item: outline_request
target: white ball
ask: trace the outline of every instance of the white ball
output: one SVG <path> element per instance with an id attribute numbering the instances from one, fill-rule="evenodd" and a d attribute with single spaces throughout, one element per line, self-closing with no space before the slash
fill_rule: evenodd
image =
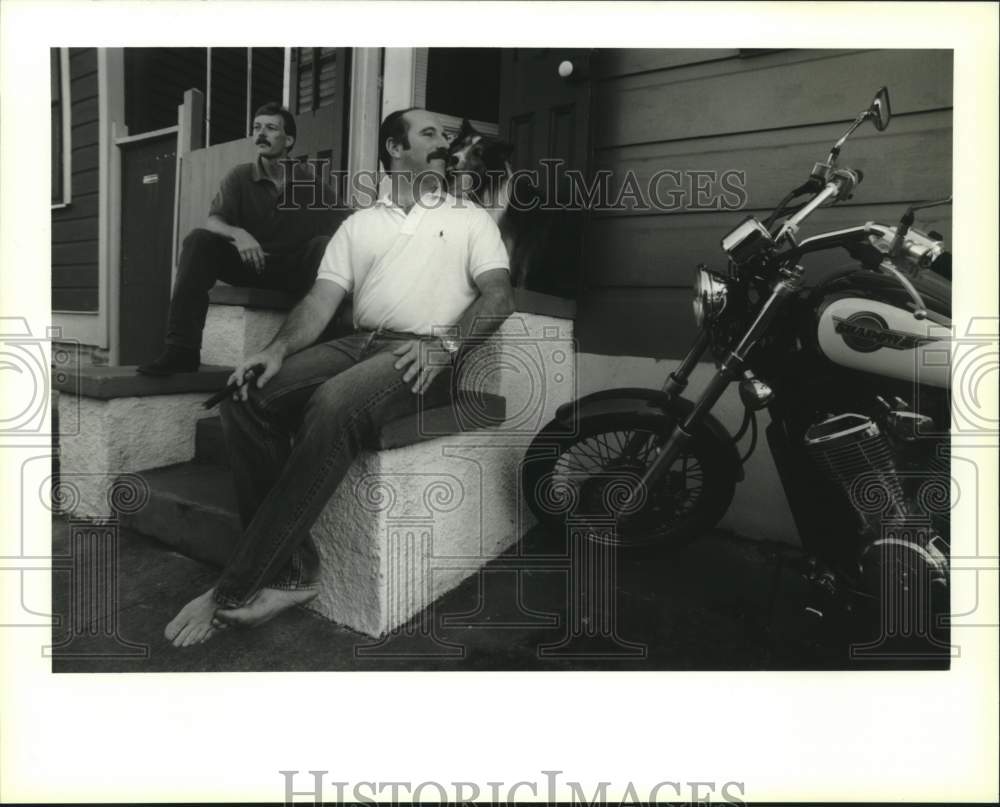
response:
<path id="1" fill-rule="evenodd" d="M 574 66 L 572 62 L 568 60 L 563 60 L 558 67 L 558 73 L 560 77 L 565 78 L 569 77 L 574 72 Z"/>

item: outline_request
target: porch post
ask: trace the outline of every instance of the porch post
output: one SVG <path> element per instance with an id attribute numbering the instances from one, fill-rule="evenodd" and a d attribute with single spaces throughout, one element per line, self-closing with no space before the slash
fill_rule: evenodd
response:
<path id="1" fill-rule="evenodd" d="M 378 130 L 381 118 L 380 111 L 379 83 L 382 64 L 382 52 L 380 48 L 354 48 L 351 57 L 349 120 L 349 134 L 347 160 L 348 177 L 353 180 L 361 171 L 377 172 L 378 168 Z M 361 204 L 360 191 L 353 181 L 348 184 L 351 196 L 350 201 L 352 205 Z"/>
<path id="2" fill-rule="evenodd" d="M 200 90 L 192 88 L 185 91 L 182 104 L 178 106 L 178 123 L 172 234 L 171 290 L 176 279 L 178 253 L 179 249 L 179 225 L 182 188 L 182 169 L 183 161 L 191 151 L 203 148 L 205 144 L 205 96 Z"/>
<path id="3" fill-rule="evenodd" d="M 416 99 L 416 48 L 384 48 L 382 105 L 381 116 L 383 117 L 393 110 L 414 106 Z"/>
<path id="4" fill-rule="evenodd" d="M 205 96 L 200 90 L 190 89 L 184 92 L 183 102 L 178 108 L 178 125 L 179 129 L 178 150 L 178 158 L 193 150 L 203 148 L 205 144 L 205 127 L 204 123 L 205 109 Z"/>
<path id="5" fill-rule="evenodd" d="M 120 288 L 121 190 L 120 155 L 115 139 L 128 131 L 125 122 L 124 81 L 124 52 L 122 48 L 98 48 L 99 124 L 99 312 L 105 323 L 109 365 L 117 364 L 119 357 Z"/>

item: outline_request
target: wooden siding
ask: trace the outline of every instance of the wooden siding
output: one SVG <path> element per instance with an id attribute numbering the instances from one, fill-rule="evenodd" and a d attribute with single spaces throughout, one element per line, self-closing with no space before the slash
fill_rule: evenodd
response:
<path id="1" fill-rule="evenodd" d="M 593 61 L 590 169 L 610 171 L 611 200 L 630 172 L 643 190 L 659 170 L 683 172 L 680 189 L 669 176 L 660 182 L 660 209 L 595 210 L 586 237 L 586 258 L 577 325 L 581 351 L 671 358 L 682 355 L 693 332 L 689 287 L 696 263 L 725 269 L 719 238 L 747 215 L 767 212 L 792 187 L 800 183 L 883 83 L 890 88 L 894 118 L 889 129 L 881 134 L 868 125 L 860 129 L 843 150 L 840 164 L 864 171 L 865 179 L 850 202 L 817 212 L 802 230 L 805 235 L 873 219 L 893 224 L 911 201 L 945 196 L 952 191 L 952 51 L 781 51 L 745 57 L 735 50 L 631 50 L 596 52 Z M 711 182 L 702 204 L 695 204 L 689 182 L 696 171 L 742 172 L 745 200 L 724 194 Z M 919 215 L 918 227 L 937 230 L 950 239 L 952 210 L 944 206 Z M 812 282 L 846 262 L 846 254 L 816 255 L 807 266 Z M 671 198 L 669 190 L 686 191 Z"/>
<path id="2" fill-rule="evenodd" d="M 70 75 L 72 187 L 71 203 L 66 207 L 53 210 L 51 216 L 52 266 L 52 306 L 54 310 L 75 311 L 98 311 L 98 164 L 99 160 L 97 51 L 93 48 L 70 48 Z"/>

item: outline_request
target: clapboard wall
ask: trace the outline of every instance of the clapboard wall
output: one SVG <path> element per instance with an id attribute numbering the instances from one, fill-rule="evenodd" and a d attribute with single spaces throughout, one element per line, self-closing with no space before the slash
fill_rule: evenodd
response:
<path id="1" fill-rule="evenodd" d="M 763 217 L 787 191 L 801 182 L 882 84 L 890 88 L 893 112 L 890 128 L 880 133 L 866 123 L 844 147 L 839 165 L 863 170 L 865 178 L 851 201 L 817 212 L 802 230 L 804 235 L 875 220 L 894 223 L 911 201 L 947 196 L 951 191 L 952 119 L 952 51 L 859 51 L 619 50 L 595 52 L 592 62 L 591 171 L 610 170 L 612 200 L 630 172 L 643 188 L 659 170 L 679 171 L 686 178 L 695 171 L 744 172 L 746 194 L 738 209 L 713 209 L 705 202 L 715 197 L 717 206 L 734 203 L 707 179 L 698 180 L 707 189 L 699 200 L 691 193 L 670 196 L 678 187 L 670 176 L 659 184 L 661 209 L 644 209 L 626 201 L 626 210 L 594 211 L 586 236 L 585 263 L 577 326 L 582 352 L 674 358 L 682 356 L 694 331 L 690 303 L 693 268 L 701 261 L 718 270 L 726 268 L 718 240 L 749 213 Z M 921 213 L 918 226 L 939 231 L 950 240 L 950 207 Z M 816 257 L 806 266 L 814 280 L 847 260 L 843 252 Z"/>
<path id="2" fill-rule="evenodd" d="M 95 48 L 70 48 L 69 54 L 71 129 L 71 201 L 69 206 L 52 210 L 51 222 L 52 308 L 57 311 L 96 311 L 98 307 L 98 167 L 99 161 L 97 52 Z"/>

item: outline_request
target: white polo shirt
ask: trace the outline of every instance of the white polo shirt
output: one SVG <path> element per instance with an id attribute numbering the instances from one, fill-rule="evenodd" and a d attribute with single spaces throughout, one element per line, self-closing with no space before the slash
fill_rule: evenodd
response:
<path id="1" fill-rule="evenodd" d="M 429 192 L 407 213 L 384 194 L 373 207 L 355 212 L 342 224 L 328 245 L 316 277 L 332 281 L 354 295 L 354 326 L 364 330 L 386 329 L 433 336 L 435 326 L 453 326 L 479 294 L 473 280 L 486 270 L 509 267 L 508 257 L 495 221 L 482 209 L 442 191 Z"/>

